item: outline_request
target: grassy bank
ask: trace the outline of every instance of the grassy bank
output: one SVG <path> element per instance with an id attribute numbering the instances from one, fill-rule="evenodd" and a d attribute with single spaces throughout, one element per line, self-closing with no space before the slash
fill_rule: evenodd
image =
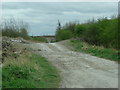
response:
<path id="1" fill-rule="evenodd" d="M 5 88 L 57 88 L 59 86 L 60 78 L 58 71 L 56 70 L 54 66 L 43 57 L 39 56 L 41 55 L 34 54 L 31 50 L 31 49 L 27 48 L 29 49 L 26 48 L 27 49 L 23 52 L 21 52 L 20 56 L 16 57 L 13 56 L 15 56 L 14 54 L 6 57 L 4 63 L 3 62 L 2 75 L 2 87 Z M 18 47 L 22 48 L 23 47 L 18 46 L 15 44 L 13 44 L 17 47 Z M 23 50 L 25 48 L 25 47 L 24 46 Z M 22 50 L 21 48 L 20 50 Z M 17 51 L 18 53 L 18 50 Z"/>
<path id="2" fill-rule="evenodd" d="M 3 88 L 57 88 L 59 84 L 58 84 L 60 80 L 59 74 L 58 73 L 56 69 L 44 58 L 38 55 L 33 54 L 31 57 L 27 56 L 28 57 L 22 60 L 11 60 L 4 65 L 3 68 L 3 80 L 2 85 L 3 83 Z"/>
<path id="3" fill-rule="evenodd" d="M 120 60 L 118 58 L 118 51 L 114 49 L 109 48 L 105 48 L 101 46 L 90 45 L 90 44 L 77 40 L 72 40 L 69 42 L 72 47 L 73 47 L 75 51 L 81 52 L 88 53 L 94 56 L 97 56 L 103 58 L 112 60 L 116 61 Z"/>

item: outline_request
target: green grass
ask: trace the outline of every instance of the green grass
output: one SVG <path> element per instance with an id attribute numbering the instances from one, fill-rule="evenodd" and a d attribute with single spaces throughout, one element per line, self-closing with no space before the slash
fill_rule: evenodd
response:
<path id="1" fill-rule="evenodd" d="M 84 42 L 76 40 L 72 40 L 71 39 L 70 44 L 74 49 L 76 51 L 81 52 L 88 53 L 94 56 L 97 56 L 103 58 L 112 60 L 117 61 L 119 62 L 118 51 L 114 49 L 109 48 L 105 48 L 101 46 L 94 46 Z"/>
<path id="2" fill-rule="evenodd" d="M 39 42 L 46 42 L 48 41 L 44 38 L 40 37 L 31 37 L 31 40 Z"/>
<path id="3" fill-rule="evenodd" d="M 45 58 L 35 54 L 33 54 L 30 56 L 26 56 L 22 58 L 24 59 L 20 58 L 20 60 L 10 60 L 5 63 L 2 70 L 3 81 L 2 84 L 3 88 L 57 88 L 59 86 L 60 78 L 58 71 L 55 69 L 56 68 L 49 63 L 51 62 L 48 62 Z M 27 59 L 25 58 L 27 57 Z"/>

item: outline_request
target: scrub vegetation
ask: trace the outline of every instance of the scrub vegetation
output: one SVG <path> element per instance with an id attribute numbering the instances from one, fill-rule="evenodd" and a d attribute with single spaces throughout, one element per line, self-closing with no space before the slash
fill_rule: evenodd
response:
<path id="1" fill-rule="evenodd" d="M 114 17 L 110 19 L 105 18 L 101 18 L 97 20 L 90 20 L 85 23 L 81 24 L 75 22 L 71 22 L 64 24 L 66 25 L 61 26 L 60 22 L 58 22 L 58 25 L 56 33 L 56 41 L 66 40 L 67 39 L 72 39 L 70 38 L 75 39 L 71 42 L 75 48 L 78 47 L 81 48 L 81 45 L 84 46 L 83 42 L 88 43 L 90 45 L 98 47 L 104 47 L 102 48 L 98 48 L 102 50 L 97 50 L 95 47 L 91 48 L 87 48 L 86 51 L 90 53 L 95 51 L 95 55 L 94 53 L 93 55 L 114 60 L 118 60 L 119 59 L 118 54 L 120 53 L 118 45 L 119 41 L 118 43 L 118 37 L 120 36 L 118 32 L 118 23 L 119 19 L 118 17 Z M 79 52 L 80 51 L 82 50 L 80 50 L 77 48 Z"/>
<path id="2" fill-rule="evenodd" d="M 120 57 L 118 55 L 118 50 L 117 50 L 110 48 L 105 48 L 102 46 L 91 45 L 91 44 L 77 40 L 70 40 L 69 45 L 75 48 L 73 49 L 78 52 L 88 53 L 94 56 L 98 56 L 98 57 L 107 59 L 115 61 L 118 61 L 119 63 L 119 59 Z"/>
<path id="3" fill-rule="evenodd" d="M 21 37 L 25 39 L 29 39 L 30 38 L 28 34 L 28 23 L 21 21 L 23 20 L 18 20 L 14 18 L 10 18 L 10 19 L 5 20 L 7 19 L 3 20 L 2 25 L 2 36 L 12 37 L 16 38 L 17 37 Z"/>
<path id="4" fill-rule="evenodd" d="M 15 45 L 14 43 L 15 47 L 21 47 L 19 48 L 15 48 L 17 53 L 19 50 L 23 50 L 25 51 L 20 53 L 18 57 L 17 54 L 11 54 L 4 58 L 5 59 L 3 63 L 2 72 L 2 85 L 3 89 L 6 88 L 57 88 L 59 86 L 60 78 L 58 71 L 56 70 L 54 66 L 43 57 L 37 54 L 27 47 L 26 46 L 26 50 L 24 46 L 23 47 L 19 44 Z"/>
<path id="5" fill-rule="evenodd" d="M 8 88 L 55 88 L 59 87 L 60 78 L 59 73 L 53 65 L 45 58 L 40 55 L 39 55 L 33 50 L 29 47 L 30 41 L 33 41 L 46 42 L 46 39 L 42 38 L 34 37 L 30 37 L 28 33 L 28 24 L 22 21 L 21 21 L 13 18 L 8 20 L 4 20 L 2 28 L 2 44 L 1 42 L 2 50 L 2 63 L 2 87 L 3 89 Z"/>
<path id="6" fill-rule="evenodd" d="M 45 38 L 37 36 L 31 36 L 31 40 L 33 41 L 40 42 L 46 42 L 47 44 L 47 40 Z"/>

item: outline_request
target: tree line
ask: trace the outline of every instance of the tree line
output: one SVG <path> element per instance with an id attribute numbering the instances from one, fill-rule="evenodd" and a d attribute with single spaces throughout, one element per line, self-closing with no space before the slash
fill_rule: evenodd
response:
<path id="1" fill-rule="evenodd" d="M 56 40 L 59 41 L 68 39 L 72 38 L 76 39 L 81 40 L 90 44 L 94 45 L 103 46 L 107 48 L 112 48 L 116 49 L 120 48 L 118 46 L 118 17 L 114 17 L 110 19 L 109 19 L 105 17 L 106 18 L 100 18 L 96 20 L 92 19 L 93 20 L 89 20 L 85 23 L 81 24 L 74 22 L 69 22 L 62 26 L 61 25 L 60 21 L 58 21 L 58 24 L 56 32 Z"/>

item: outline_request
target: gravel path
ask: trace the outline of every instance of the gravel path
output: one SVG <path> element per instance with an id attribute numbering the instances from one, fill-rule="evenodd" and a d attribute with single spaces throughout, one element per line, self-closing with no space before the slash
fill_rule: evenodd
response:
<path id="1" fill-rule="evenodd" d="M 66 47 L 59 43 L 33 43 L 35 44 L 31 44 L 31 45 L 34 50 L 38 50 L 38 54 L 39 53 L 48 59 L 51 63 L 57 67 L 60 72 L 62 79 L 61 83 L 60 88 L 118 88 L 118 64 L 115 62 L 108 60 L 102 59 L 94 56 L 88 55 L 90 54 L 85 54 L 72 51 L 66 48 Z"/>

